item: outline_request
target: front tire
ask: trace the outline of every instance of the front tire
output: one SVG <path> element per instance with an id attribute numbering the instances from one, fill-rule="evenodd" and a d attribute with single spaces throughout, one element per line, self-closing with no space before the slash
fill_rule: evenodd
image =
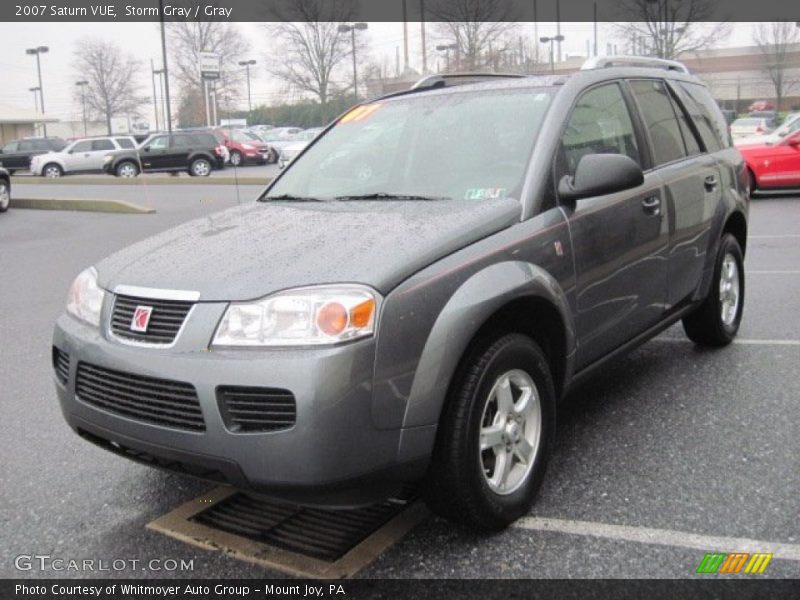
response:
<path id="1" fill-rule="evenodd" d="M 711 290 L 702 305 L 692 313 L 683 319 L 683 327 L 688 337 L 698 345 L 720 347 L 729 344 L 737 334 L 742 317 L 745 293 L 745 285 L 742 250 L 733 234 L 727 233 L 722 238 L 716 260 Z"/>
<path id="2" fill-rule="evenodd" d="M 202 158 L 198 158 L 193 161 L 190 166 L 189 171 L 190 176 L 205 177 L 210 176 L 211 170 L 211 163 L 207 160 Z"/>
<path id="3" fill-rule="evenodd" d="M 232 166 L 237 167 L 241 166 L 242 162 L 243 162 L 243 158 L 241 153 L 237 151 L 233 151 L 230 155 L 230 161 Z"/>
<path id="4" fill-rule="evenodd" d="M 429 506 L 441 516 L 481 531 L 499 531 L 528 512 L 542 483 L 555 432 L 555 393 L 548 361 L 538 345 L 526 336 L 513 332 L 476 345 L 464 360 L 453 382 L 440 423 L 431 464 L 424 486 L 424 495 Z"/>
<path id="5" fill-rule="evenodd" d="M 10 205 L 11 194 L 10 191 L 10 185 L 4 180 L 0 180 L 0 213 L 6 212 Z"/>
<path id="6" fill-rule="evenodd" d="M 49 163 L 43 167 L 42 172 L 43 176 L 49 178 L 57 178 L 63 176 L 63 170 L 58 164 L 54 163 Z"/>

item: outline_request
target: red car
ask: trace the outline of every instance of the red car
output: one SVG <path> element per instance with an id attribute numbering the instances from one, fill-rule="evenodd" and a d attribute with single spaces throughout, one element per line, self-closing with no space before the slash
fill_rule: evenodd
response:
<path id="1" fill-rule="evenodd" d="M 762 144 L 738 147 L 746 162 L 750 176 L 750 189 L 764 189 L 800 188 L 800 129 L 785 137 L 779 142 L 771 144 Z"/>
<path id="2" fill-rule="evenodd" d="M 239 166 L 247 163 L 264 164 L 270 162 L 275 162 L 278 158 L 273 156 L 270 147 L 254 134 L 240 129 L 232 129 L 225 127 L 218 127 L 214 129 L 215 134 L 220 135 L 224 138 L 224 142 L 230 153 L 230 163 L 235 166 Z"/>
<path id="3" fill-rule="evenodd" d="M 775 106 L 771 102 L 764 100 L 760 100 L 752 103 L 748 108 L 748 112 L 763 111 L 768 111 L 775 110 Z"/>

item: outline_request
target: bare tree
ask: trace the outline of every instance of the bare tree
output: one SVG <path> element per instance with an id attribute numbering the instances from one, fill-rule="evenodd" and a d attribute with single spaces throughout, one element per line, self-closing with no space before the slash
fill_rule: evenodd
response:
<path id="1" fill-rule="evenodd" d="M 782 100 L 787 92 L 797 85 L 800 78 L 796 76 L 791 77 L 787 74 L 787 70 L 790 66 L 790 52 L 797 51 L 797 45 L 800 40 L 800 30 L 794 22 L 774 22 L 772 23 L 762 23 L 756 26 L 753 35 L 753 39 L 764 59 L 765 66 L 775 89 L 776 107 L 780 110 Z"/>
<path id="2" fill-rule="evenodd" d="M 334 79 L 336 73 L 352 50 L 350 34 L 339 32 L 339 24 L 353 20 L 356 13 L 353 0 L 291 0 L 274 8 L 275 22 L 265 25 L 275 44 L 268 59 L 270 73 L 299 91 L 313 94 L 323 107 L 337 91 Z"/>
<path id="3" fill-rule="evenodd" d="M 89 83 L 85 87 L 85 100 L 88 107 L 95 114 L 102 115 L 106 122 L 108 133 L 112 134 L 111 119 L 113 115 L 127 115 L 134 112 L 147 101 L 146 97 L 139 95 L 139 86 L 136 81 L 136 74 L 141 65 L 131 54 L 124 54 L 121 48 L 112 42 L 97 38 L 87 37 L 77 40 L 74 53 L 73 66 L 75 74 Z M 84 97 L 78 93 L 76 100 Z"/>
<path id="4" fill-rule="evenodd" d="M 171 67 L 170 72 L 175 74 L 181 86 L 181 96 L 202 96 L 203 85 L 199 70 L 199 57 L 201 52 L 217 53 L 220 57 L 221 77 L 215 84 L 219 98 L 229 98 L 232 103 L 239 97 L 245 76 L 242 68 L 237 65 L 238 61 L 247 58 L 249 46 L 236 24 L 214 21 L 205 22 L 199 21 L 176 21 L 167 24 L 169 37 Z"/>
<path id="5" fill-rule="evenodd" d="M 516 28 L 516 14 L 513 3 L 508 0 L 434 0 L 427 6 L 427 12 L 440 22 L 437 25 L 441 37 L 450 44 L 456 44 L 456 68 L 462 70 L 473 70 L 492 62 L 495 47 L 504 48 L 503 39 Z"/>
<path id="6" fill-rule="evenodd" d="M 619 0 L 619 14 L 626 21 L 617 26 L 618 31 L 631 45 L 634 53 L 649 53 L 661 58 L 673 59 L 683 54 L 711 47 L 715 42 L 729 33 L 730 27 L 727 22 L 709 23 L 710 18 L 715 15 L 719 5 L 718 0 Z"/>

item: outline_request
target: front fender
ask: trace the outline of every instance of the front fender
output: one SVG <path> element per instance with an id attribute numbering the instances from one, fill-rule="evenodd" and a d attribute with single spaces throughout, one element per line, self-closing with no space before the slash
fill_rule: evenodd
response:
<path id="1" fill-rule="evenodd" d="M 505 305 L 521 298 L 539 298 L 547 301 L 557 308 L 565 325 L 567 355 L 571 354 L 576 342 L 572 316 L 567 297 L 553 277 L 540 267 L 523 261 L 507 261 L 492 265 L 476 273 L 462 285 L 450 299 L 438 316 L 425 345 L 417 367 L 406 406 L 402 427 L 409 428 L 434 424 L 438 422 L 450 382 L 460 361 L 472 339 L 487 320 Z"/>

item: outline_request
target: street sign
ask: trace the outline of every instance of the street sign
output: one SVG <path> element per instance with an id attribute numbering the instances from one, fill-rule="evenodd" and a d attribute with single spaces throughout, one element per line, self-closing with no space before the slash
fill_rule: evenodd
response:
<path id="1" fill-rule="evenodd" d="M 200 74 L 202 79 L 211 80 L 219 79 L 220 75 L 220 54 L 209 52 L 200 52 L 198 56 Z"/>

